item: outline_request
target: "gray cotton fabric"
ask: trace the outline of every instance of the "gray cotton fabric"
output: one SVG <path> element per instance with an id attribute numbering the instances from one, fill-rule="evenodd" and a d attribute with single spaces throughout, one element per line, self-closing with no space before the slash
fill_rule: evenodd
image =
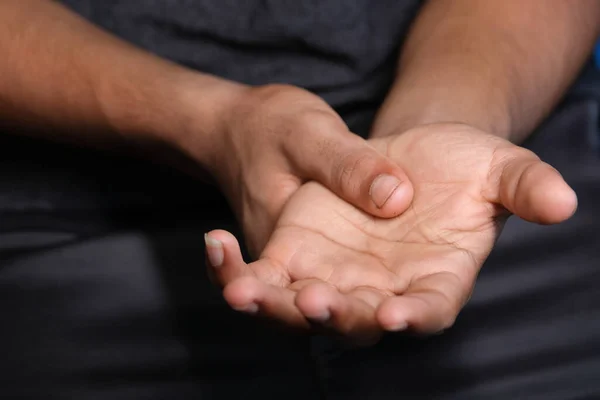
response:
<path id="1" fill-rule="evenodd" d="M 214 190 L 149 163 L 116 158 L 96 152 L 0 134 L 0 313 L 3 317 L 0 333 L 0 397 L 11 399 L 278 399 L 378 400 L 397 399 L 600 399 L 600 239 L 598 206 L 600 199 L 600 71 L 588 69 L 561 105 L 525 145 L 557 168 L 579 195 L 579 211 L 567 223 L 547 228 L 511 218 L 479 277 L 473 297 L 450 330 L 442 335 L 426 338 L 389 334 L 373 349 L 352 348 L 330 338 L 300 336 L 273 328 L 230 309 L 206 276 L 201 240 L 203 232 L 218 227 L 240 234 L 233 216 Z M 89 19 L 133 43 L 185 65 L 247 83 L 287 82 L 314 90 L 332 104 L 356 132 L 364 134 L 391 81 L 397 49 L 418 5 L 414 1 L 352 0 L 295 1 L 70 0 L 65 3 Z"/>
<path id="2" fill-rule="evenodd" d="M 146 212 L 138 222 L 99 233 L 79 234 L 68 229 L 78 215 L 58 216 L 47 229 L 0 235 L 0 313 L 3 323 L 0 332 L 0 391 L 2 399 L 152 400 L 243 399 L 280 400 L 395 400 L 399 399 L 476 400 L 532 399 L 537 400 L 600 399 L 600 238 L 598 204 L 600 197 L 600 155 L 597 144 L 600 97 L 570 98 L 527 145 L 557 168 L 579 195 L 579 211 L 569 222 L 556 226 L 538 226 L 512 217 L 478 278 L 474 295 L 451 329 L 438 336 L 425 338 L 402 334 L 388 335 L 374 348 L 353 348 L 331 338 L 296 335 L 230 309 L 205 273 L 201 234 L 218 226 L 239 234 L 233 216 L 226 209 L 197 207 L 196 212 L 177 210 L 159 217 Z M 39 219 L 24 215 L 14 216 L 22 224 L 39 225 Z"/>

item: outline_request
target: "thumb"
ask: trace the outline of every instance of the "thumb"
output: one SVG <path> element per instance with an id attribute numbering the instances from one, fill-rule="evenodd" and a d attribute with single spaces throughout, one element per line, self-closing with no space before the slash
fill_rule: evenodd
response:
<path id="1" fill-rule="evenodd" d="M 318 181 L 341 198 L 375 217 L 388 218 L 400 215 L 409 207 L 413 197 L 413 187 L 408 177 L 401 167 L 371 146 L 367 141 L 354 134 L 348 132 L 344 134 L 326 134 L 318 138 L 318 143 L 303 141 L 301 148 L 289 153 L 294 155 L 293 160 L 296 167 L 305 178 Z"/>
<path id="2" fill-rule="evenodd" d="M 497 171 L 490 174 L 489 184 L 497 188 L 490 191 L 495 194 L 491 201 L 500 204 L 514 214 L 528 221 L 543 224 L 555 224 L 565 221 L 573 215 L 577 207 L 577 196 L 571 187 L 565 182 L 560 173 L 548 164 L 542 161 L 531 151 L 522 148 L 518 148 L 513 156 L 501 158 L 502 162 L 492 167 L 492 171 Z"/>

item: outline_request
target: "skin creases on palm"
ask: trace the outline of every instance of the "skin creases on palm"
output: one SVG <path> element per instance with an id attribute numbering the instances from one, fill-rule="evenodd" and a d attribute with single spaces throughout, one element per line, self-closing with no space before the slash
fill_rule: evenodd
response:
<path id="1" fill-rule="evenodd" d="M 427 274 L 449 271 L 466 280 L 472 279 L 482 259 L 486 257 L 495 240 L 496 228 L 494 217 L 483 203 L 475 201 L 460 192 L 460 188 L 431 188 L 431 193 L 420 193 L 409 210 L 403 216 L 390 220 L 376 219 L 345 203 L 319 184 L 312 182 L 302 187 L 286 207 L 268 246 L 261 256 L 285 267 L 281 276 L 290 283 L 308 279 L 319 279 L 332 285 L 342 292 L 348 292 L 357 287 L 370 287 L 390 295 L 404 292 L 411 280 Z M 432 199 L 440 204 L 434 208 L 427 206 Z"/>
<path id="2" fill-rule="evenodd" d="M 420 333 L 434 333 L 450 326 L 469 297 L 479 270 L 490 252 L 499 234 L 508 209 L 527 220 L 549 224 L 564 221 L 575 211 L 577 201 L 575 194 L 558 173 L 532 153 L 505 140 L 464 125 L 451 124 L 420 127 L 400 134 L 370 141 L 371 145 L 398 163 L 406 172 L 414 187 L 414 197 L 411 206 L 400 216 L 390 219 L 373 218 L 337 197 L 315 181 L 304 184 L 287 202 L 273 233 L 259 260 L 246 266 L 240 256 L 230 252 L 231 266 L 221 268 L 220 280 L 225 286 L 224 296 L 234 308 L 252 312 L 298 327 L 320 326 L 349 337 L 374 338 L 386 330 L 409 330 Z"/>
<path id="3" fill-rule="evenodd" d="M 399 136 L 372 143 L 405 168 L 415 187 L 415 195 L 412 206 L 401 216 L 387 220 L 372 217 L 341 200 L 318 183 L 310 182 L 304 185 L 286 205 L 272 237 L 261 258 L 269 260 L 271 265 L 257 263 L 255 272 L 259 276 L 298 291 L 321 281 L 343 293 L 366 303 L 373 312 L 387 298 L 404 294 L 415 284 L 414 294 L 439 291 L 438 299 L 450 303 L 441 307 L 453 309 L 445 312 L 455 314 L 470 295 L 477 272 L 490 251 L 499 232 L 498 209 L 486 201 L 481 194 L 487 177 L 494 147 L 487 136 L 481 136 L 480 147 L 469 134 L 443 132 L 443 146 L 431 143 L 440 137 L 419 137 L 415 135 Z M 308 293 L 304 298 L 305 315 L 325 319 L 330 316 L 332 304 L 320 304 Z M 383 325 L 390 329 L 405 328 L 396 321 L 378 321 L 374 315 L 371 323 Z M 352 305 L 345 305 L 336 317 L 339 323 L 353 309 Z M 279 275 L 274 279 L 272 264 L 280 266 Z M 326 293 L 313 293 L 312 296 L 328 297 Z M 450 315 L 448 324 L 452 322 L 455 315 Z M 432 330 L 439 328 L 433 323 Z"/>

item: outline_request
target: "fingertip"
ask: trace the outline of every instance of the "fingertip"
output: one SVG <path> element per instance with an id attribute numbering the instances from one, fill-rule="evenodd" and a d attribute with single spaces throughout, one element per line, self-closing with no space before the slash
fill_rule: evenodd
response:
<path id="1" fill-rule="evenodd" d="M 213 237 L 206 233 L 204 236 L 205 246 L 205 250 L 209 266 L 213 268 L 220 268 L 224 261 L 224 244 L 219 240 Z"/>
<path id="2" fill-rule="evenodd" d="M 360 144 L 340 144 L 337 154 L 340 157 L 332 157 L 331 162 L 330 174 L 317 173 L 320 182 L 343 199 L 371 215 L 380 218 L 391 218 L 399 215 L 406 210 L 412 201 L 413 193 L 413 187 L 408 177 L 401 166 L 361 139 Z"/>
<path id="3" fill-rule="evenodd" d="M 234 267 L 245 266 L 239 242 L 235 236 L 228 231 L 217 229 L 218 230 L 213 230 L 205 234 L 205 242 L 207 254 L 212 267 L 215 268 Z"/>
<path id="4" fill-rule="evenodd" d="M 401 302 L 398 301 L 398 298 L 390 298 L 382 303 L 376 311 L 376 319 L 383 329 L 387 331 L 395 332 L 407 330 L 408 324 L 405 311 L 403 309 Z"/>
<path id="5" fill-rule="evenodd" d="M 407 177 L 398 178 L 391 175 L 379 175 L 374 179 L 369 191 L 369 195 L 374 206 L 374 214 L 379 217 L 384 218 L 391 218 L 396 217 L 405 212 L 412 202 L 414 191 L 412 184 Z"/>
<path id="6" fill-rule="evenodd" d="M 255 307 L 258 312 L 257 306 L 258 302 L 261 296 L 261 282 L 252 277 L 243 277 L 238 279 L 237 279 L 225 286 L 223 293 L 224 298 L 231 308 L 238 311 L 252 311 Z"/>
<path id="7" fill-rule="evenodd" d="M 577 195 L 565 181 L 559 172 L 551 166 L 538 158 L 532 159 L 532 154 L 528 153 L 523 157 L 515 158 L 502 169 L 499 194 L 502 205 L 516 215 L 530 222 L 542 224 L 554 224 L 562 222 L 570 218 L 575 212 L 577 208 Z"/>
<path id="8" fill-rule="evenodd" d="M 532 192 L 532 202 L 535 204 L 544 204 L 543 208 L 539 210 L 538 222 L 545 224 L 556 224 L 565 221 L 573 216 L 577 209 L 578 203 L 578 199 L 574 190 L 565 182 L 560 177 L 560 182 L 549 182 L 543 185 L 536 191 Z"/>
<path id="9" fill-rule="evenodd" d="M 371 306 L 363 299 L 355 296 L 355 292 L 343 293 L 333 286 L 322 283 L 317 283 L 306 286 L 298 292 L 294 303 L 306 319 L 329 331 L 338 334 L 356 344 L 367 345 L 375 343 L 381 336 L 382 331 L 374 316 L 375 308 Z"/>
<path id="10" fill-rule="evenodd" d="M 548 164 L 542 163 L 537 166 L 539 172 L 530 174 L 531 178 L 532 189 L 529 193 L 526 203 L 531 210 L 531 215 L 523 215 L 524 219 L 543 224 L 555 224 L 560 223 L 568 219 L 576 212 L 578 201 L 576 193 L 565 181 L 558 171 L 557 171 Z"/>
<path id="11" fill-rule="evenodd" d="M 216 229 L 206 233 L 206 236 L 210 238 L 218 241 L 226 245 L 232 245 L 239 246 L 239 243 L 236 237 L 231 233 L 225 230 L 220 229 Z"/>
<path id="12" fill-rule="evenodd" d="M 295 304 L 305 317 L 316 321 L 325 322 L 331 318 L 331 311 L 330 309 L 333 299 L 331 288 L 324 284 L 316 283 L 307 286 L 299 291 L 295 300 Z"/>

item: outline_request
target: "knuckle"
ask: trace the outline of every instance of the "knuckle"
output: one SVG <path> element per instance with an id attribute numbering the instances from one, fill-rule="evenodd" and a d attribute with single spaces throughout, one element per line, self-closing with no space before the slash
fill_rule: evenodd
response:
<path id="1" fill-rule="evenodd" d="M 241 119 L 243 125 L 250 126 L 258 122 L 262 123 L 275 113 L 284 104 L 289 104 L 294 98 L 298 98 L 298 92 L 302 89 L 297 89 L 291 86 L 279 84 L 271 84 L 250 88 L 245 95 L 241 97 L 234 107 L 233 116 L 234 119 Z"/>
<path id="2" fill-rule="evenodd" d="M 249 127 L 254 127 L 258 126 L 266 128 L 280 136 L 286 137 L 291 134 L 306 135 L 316 140 L 332 132 L 337 132 L 346 127 L 342 119 L 320 98 L 312 93 L 300 88 L 289 85 L 279 84 L 271 84 L 251 89 L 248 96 L 238 105 L 237 115 L 242 121 L 242 125 Z"/>
<path id="3" fill-rule="evenodd" d="M 266 112 L 272 112 L 273 109 L 279 109 L 283 112 L 295 113 L 295 111 L 303 109 L 312 104 L 313 108 L 316 104 L 326 104 L 319 97 L 304 89 L 290 85 L 284 84 L 269 84 L 250 89 L 250 96 L 247 96 L 248 104 Z"/>
<path id="4" fill-rule="evenodd" d="M 317 118 L 315 118 L 315 113 L 305 110 L 304 110 L 294 115 L 293 119 L 293 123 L 296 131 L 297 129 L 301 134 L 311 136 L 318 136 L 317 126 L 319 126 L 319 122 Z"/>
<path id="5" fill-rule="evenodd" d="M 313 136 L 318 140 L 335 136 L 347 131 L 345 125 L 333 111 L 316 107 L 310 107 L 306 108 L 295 116 L 295 122 L 300 130 L 307 135 Z"/>
<path id="6" fill-rule="evenodd" d="M 264 102 L 268 102 L 273 101 L 277 102 L 284 98 L 291 96 L 297 96 L 299 92 L 304 92 L 304 90 L 291 85 L 283 84 L 265 84 L 267 85 L 258 86 L 250 89 L 251 96 L 254 101 Z"/>

